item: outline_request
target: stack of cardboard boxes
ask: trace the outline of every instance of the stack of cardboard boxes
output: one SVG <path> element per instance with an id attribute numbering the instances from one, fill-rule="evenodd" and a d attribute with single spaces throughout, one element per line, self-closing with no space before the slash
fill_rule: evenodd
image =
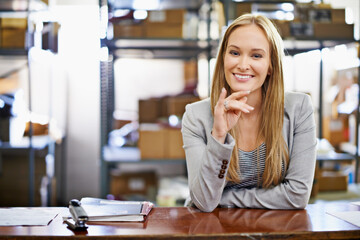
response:
<path id="1" fill-rule="evenodd" d="M 182 145 L 182 137 L 180 129 L 180 125 L 173 127 L 167 126 L 167 119 L 172 115 L 180 120 L 185 110 L 185 106 L 188 104 L 199 100 L 199 97 L 185 95 L 183 96 L 178 96 L 158 98 L 153 98 L 139 101 L 139 121 L 140 125 L 138 146 L 140 150 L 142 159 L 185 159 L 185 154 Z M 161 119 L 164 119 L 163 124 L 161 124 Z"/>
<path id="2" fill-rule="evenodd" d="M 1 18 L 0 21 L 0 36 L 1 34 L 0 43 L 0 47 L 2 48 L 15 49 L 25 49 L 25 43 L 27 27 L 27 19 L 25 18 Z"/>
<path id="3" fill-rule="evenodd" d="M 142 20 L 124 19 L 116 21 L 113 21 L 114 38 L 183 38 L 183 26 L 185 19 L 186 9 L 172 9 L 170 10 L 149 11 L 146 19 Z"/>
<path id="4" fill-rule="evenodd" d="M 304 39 L 354 39 L 354 24 L 346 24 L 345 19 L 345 9 L 334 9 L 328 4 L 306 4 L 296 3 L 294 11 L 294 20 L 292 21 L 280 20 L 274 19 L 280 33 L 283 38 L 288 38 L 292 37 Z M 251 13 L 254 9 L 258 9 L 257 3 L 238 3 L 236 6 L 236 16 L 239 16 L 245 13 Z"/>

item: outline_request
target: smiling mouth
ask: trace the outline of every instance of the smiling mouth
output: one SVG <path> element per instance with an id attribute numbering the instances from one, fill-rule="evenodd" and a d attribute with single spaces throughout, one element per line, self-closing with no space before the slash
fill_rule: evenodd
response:
<path id="1" fill-rule="evenodd" d="M 252 78 L 254 77 L 252 75 L 248 75 L 247 73 L 247 75 L 233 74 L 237 80 L 242 81 L 247 81 L 251 79 Z"/>

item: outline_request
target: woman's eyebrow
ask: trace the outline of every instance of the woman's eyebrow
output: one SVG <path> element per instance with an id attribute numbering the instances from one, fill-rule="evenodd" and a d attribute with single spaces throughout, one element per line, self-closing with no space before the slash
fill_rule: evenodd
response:
<path id="1" fill-rule="evenodd" d="M 228 45 L 228 48 L 232 47 L 235 48 L 239 49 L 239 47 L 235 45 Z"/>
<path id="2" fill-rule="evenodd" d="M 261 48 L 254 48 L 250 50 L 255 51 L 261 51 L 265 53 L 266 53 L 266 50 L 265 50 Z M 228 48 L 234 47 L 232 48 L 240 49 L 238 46 L 234 45 L 229 45 Z"/>
<path id="3" fill-rule="evenodd" d="M 261 51 L 265 53 L 267 52 L 263 49 L 261 48 L 253 48 L 252 51 Z"/>

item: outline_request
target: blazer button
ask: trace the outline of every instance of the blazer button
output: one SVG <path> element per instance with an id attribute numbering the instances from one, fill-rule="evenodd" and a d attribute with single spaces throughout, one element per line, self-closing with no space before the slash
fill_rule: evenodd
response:
<path id="1" fill-rule="evenodd" d="M 221 173 L 219 174 L 225 174 L 225 170 L 221 169 L 219 172 Z"/>
<path id="2" fill-rule="evenodd" d="M 222 165 L 221 167 L 222 169 L 226 169 L 228 167 L 226 165 Z"/>
<path id="3" fill-rule="evenodd" d="M 228 160 L 224 160 L 221 162 L 225 165 L 227 165 L 228 164 Z"/>
<path id="4" fill-rule="evenodd" d="M 224 175 L 223 174 L 219 174 L 218 176 L 220 179 L 224 178 Z"/>

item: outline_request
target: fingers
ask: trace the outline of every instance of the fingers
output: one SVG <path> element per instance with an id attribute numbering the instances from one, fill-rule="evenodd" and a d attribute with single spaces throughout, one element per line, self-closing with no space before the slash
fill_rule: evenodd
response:
<path id="1" fill-rule="evenodd" d="M 248 95 L 249 93 L 250 95 L 250 90 L 248 91 L 240 91 L 232 93 L 228 98 L 230 100 L 238 100 Z"/>
<path id="2" fill-rule="evenodd" d="M 236 102 L 236 106 L 233 107 L 236 108 L 236 107 L 243 112 L 249 113 L 251 111 L 255 109 L 251 106 L 247 104 L 246 105 L 247 97 L 243 97 L 240 101 L 234 101 Z"/>
<path id="3" fill-rule="evenodd" d="M 231 110 L 236 111 L 240 111 L 246 113 L 248 113 L 255 109 L 254 108 L 246 103 L 247 102 L 247 98 L 246 96 L 251 92 L 249 91 L 241 91 L 233 93 L 225 99 L 223 100 L 222 104 L 224 105 L 225 111 Z"/>
<path id="4" fill-rule="evenodd" d="M 222 105 L 226 97 L 227 92 L 225 88 L 222 88 L 222 90 L 220 94 L 218 102 L 219 101 Z"/>
<path id="5" fill-rule="evenodd" d="M 228 110 L 226 108 L 227 104 L 227 100 L 226 99 L 227 92 L 225 88 L 222 88 L 222 90 L 219 97 L 217 104 L 218 107 L 217 108 L 221 107 L 225 110 L 224 111 Z"/>

